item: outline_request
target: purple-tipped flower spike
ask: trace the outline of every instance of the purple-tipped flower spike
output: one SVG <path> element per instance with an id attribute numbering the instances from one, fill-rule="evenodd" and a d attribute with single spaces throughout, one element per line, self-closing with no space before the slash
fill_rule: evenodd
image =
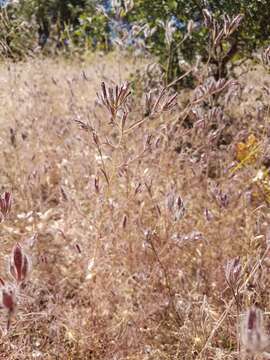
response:
<path id="1" fill-rule="evenodd" d="M 10 258 L 9 269 L 11 276 L 15 279 L 18 284 L 23 283 L 29 275 L 31 266 L 30 265 L 30 261 L 29 257 L 25 254 L 24 253 L 22 248 L 20 244 L 18 243 L 17 243 L 12 250 L 12 252 Z"/>
<path id="2" fill-rule="evenodd" d="M 11 209 L 11 201 L 12 203 L 11 193 L 9 192 L 4 192 L 4 193 L 0 198 L 0 210 L 2 217 L 2 219 L 5 219 L 9 213 Z"/>

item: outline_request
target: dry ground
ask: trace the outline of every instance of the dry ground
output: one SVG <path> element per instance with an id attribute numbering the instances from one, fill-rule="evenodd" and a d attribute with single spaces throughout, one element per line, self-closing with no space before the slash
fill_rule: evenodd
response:
<path id="1" fill-rule="evenodd" d="M 108 83 L 128 80 L 137 67 L 144 65 L 113 54 L 110 58 L 96 57 L 87 62 L 56 60 L 36 60 L 21 64 L 2 65 L 0 71 L 0 142 L 1 146 L 0 167 L 1 189 L 12 191 L 14 202 L 9 219 L 0 225 L 1 243 L 1 274 L 6 280 L 6 258 L 15 242 L 20 241 L 32 258 L 33 270 L 30 279 L 23 289 L 10 331 L 5 335 L 5 315 L 2 311 L 0 349 L 1 359 L 74 359 L 116 359 L 152 360 L 165 359 L 237 359 L 237 311 L 233 296 L 225 281 L 224 266 L 229 259 L 240 256 L 243 269 L 240 281 L 239 307 L 241 314 L 255 303 L 266 312 L 270 310 L 269 289 L 270 254 L 266 251 L 270 218 L 267 189 L 268 179 L 258 184 L 253 180 L 259 170 L 269 167 L 269 118 L 268 109 L 270 82 L 263 70 L 258 68 L 241 77 L 242 93 L 224 109 L 224 128 L 214 141 L 209 140 L 215 127 L 199 130 L 187 121 L 180 121 L 185 100 L 179 95 L 178 104 L 172 114 L 164 113 L 143 123 L 125 136 L 120 145 L 116 127 L 110 124 L 108 113 L 95 102 L 101 81 Z M 254 159 L 236 168 L 235 147 L 241 141 L 245 141 L 252 132 L 261 145 Z M 127 124 L 139 121 L 143 115 L 142 102 L 134 95 L 129 105 L 132 111 Z M 93 126 L 101 144 L 107 140 L 111 145 L 101 145 L 102 155 L 98 152 L 91 131 L 83 130 L 75 120 Z M 28 238 L 37 233 L 37 240 L 33 245 Z M 146 144 L 147 135 L 151 135 L 151 146 Z"/>

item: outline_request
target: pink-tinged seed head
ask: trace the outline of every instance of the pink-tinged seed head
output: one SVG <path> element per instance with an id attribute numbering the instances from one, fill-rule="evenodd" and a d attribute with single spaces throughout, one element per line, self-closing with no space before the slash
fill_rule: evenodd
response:
<path id="1" fill-rule="evenodd" d="M 17 283 L 21 283 L 25 281 L 30 272 L 30 262 L 29 257 L 25 254 L 24 253 L 22 248 L 20 244 L 18 242 L 14 247 L 11 254 L 9 268 L 10 273 L 12 276 L 17 282 Z"/>
<path id="2" fill-rule="evenodd" d="M 11 201 L 11 193 L 9 192 L 5 192 L 4 195 L 5 202 L 8 208 L 9 209 L 10 209 Z"/>
<path id="3" fill-rule="evenodd" d="M 13 312 L 16 306 L 16 297 L 15 290 L 9 285 L 4 286 L 1 291 L 2 299 L 2 303 L 3 307 L 9 311 L 9 312 Z"/>
<path id="4" fill-rule="evenodd" d="M 241 323 L 240 334 L 240 339 L 242 344 L 243 350 L 244 350 L 252 354 L 256 354 L 263 353 L 265 349 L 269 344 L 268 337 L 266 333 L 263 321 L 263 314 L 261 310 L 255 307 L 251 307 L 243 316 Z"/>
<path id="5" fill-rule="evenodd" d="M 4 192 L 4 193 L 0 198 L 0 211 L 2 215 L 3 218 L 6 218 L 9 213 L 11 209 L 11 201 L 12 203 L 11 193 L 9 192 Z"/>
<path id="6" fill-rule="evenodd" d="M 22 276 L 22 272 L 24 256 L 22 250 L 22 249 L 19 243 L 17 243 L 13 249 L 13 253 L 12 254 L 14 265 L 17 275 L 17 280 L 20 281 Z"/>

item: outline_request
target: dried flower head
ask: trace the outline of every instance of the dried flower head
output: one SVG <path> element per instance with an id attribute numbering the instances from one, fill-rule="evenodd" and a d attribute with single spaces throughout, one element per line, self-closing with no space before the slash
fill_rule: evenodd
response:
<path id="1" fill-rule="evenodd" d="M 9 266 L 9 270 L 11 275 L 16 281 L 19 284 L 24 282 L 28 276 L 30 272 L 31 266 L 29 257 L 25 254 L 20 244 L 18 243 L 13 247 L 12 252 L 10 257 Z"/>
<path id="2" fill-rule="evenodd" d="M 229 37 L 240 25 L 244 17 L 243 14 L 239 14 L 232 19 L 227 15 L 225 15 L 223 19 L 224 21 L 224 25 L 223 30 L 224 28 L 224 33 L 225 37 Z"/>
<path id="3" fill-rule="evenodd" d="M 0 198 L 0 206 L 1 220 L 5 219 L 9 213 L 11 209 L 11 201 L 12 203 L 11 193 L 9 192 L 4 192 L 4 193 Z"/>
<path id="4" fill-rule="evenodd" d="M 235 17 L 231 19 L 227 14 L 223 16 L 223 22 L 219 22 L 215 19 L 214 19 L 212 14 L 206 9 L 203 9 L 204 23 L 204 24 L 211 32 L 212 41 L 214 46 L 215 47 L 219 46 L 222 41 L 227 39 L 230 35 L 236 31 L 243 19 L 243 14 L 239 14 L 235 16 Z"/>
<path id="5" fill-rule="evenodd" d="M 153 92 L 149 92 L 145 97 L 145 116 L 153 117 L 162 113 L 162 112 L 166 112 L 172 110 L 176 105 L 176 100 L 177 94 L 169 95 L 166 92 L 167 88 L 163 88 L 159 94 L 155 97 Z"/>
<path id="6" fill-rule="evenodd" d="M 101 94 L 97 94 L 97 96 L 99 100 L 105 107 L 109 112 L 111 116 L 111 120 L 114 121 L 118 111 L 121 109 L 123 110 L 124 109 L 127 102 L 127 100 L 131 93 L 129 89 L 130 85 L 127 81 L 119 86 L 117 84 L 114 88 L 108 87 L 106 85 L 103 81 L 101 84 Z"/>
<path id="7" fill-rule="evenodd" d="M 261 310 L 255 307 L 251 307 L 245 314 L 241 322 L 240 335 L 240 339 L 244 350 L 252 354 L 259 354 L 264 352 L 269 343 L 269 340 L 264 328 L 263 319 L 263 314 Z"/>

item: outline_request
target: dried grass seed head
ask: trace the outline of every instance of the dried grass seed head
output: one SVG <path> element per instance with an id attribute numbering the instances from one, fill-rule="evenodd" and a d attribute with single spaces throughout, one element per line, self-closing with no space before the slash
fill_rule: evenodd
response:
<path id="1" fill-rule="evenodd" d="M 126 111 L 126 105 L 128 97 L 131 95 L 130 87 L 130 83 L 126 82 L 125 82 L 119 86 L 117 85 L 114 87 L 107 87 L 105 83 L 103 81 L 101 84 L 101 94 L 97 93 L 97 95 L 98 99 L 103 106 L 107 109 L 111 116 L 111 120 L 114 121 L 118 111 L 122 109 Z"/>
<path id="2" fill-rule="evenodd" d="M 145 95 L 145 116 L 153 117 L 159 115 L 164 112 L 171 111 L 176 105 L 176 103 L 177 93 L 176 93 L 172 95 L 167 93 L 167 88 L 162 88 L 162 89 L 155 97 L 154 92 L 155 91 L 151 91 Z"/>

